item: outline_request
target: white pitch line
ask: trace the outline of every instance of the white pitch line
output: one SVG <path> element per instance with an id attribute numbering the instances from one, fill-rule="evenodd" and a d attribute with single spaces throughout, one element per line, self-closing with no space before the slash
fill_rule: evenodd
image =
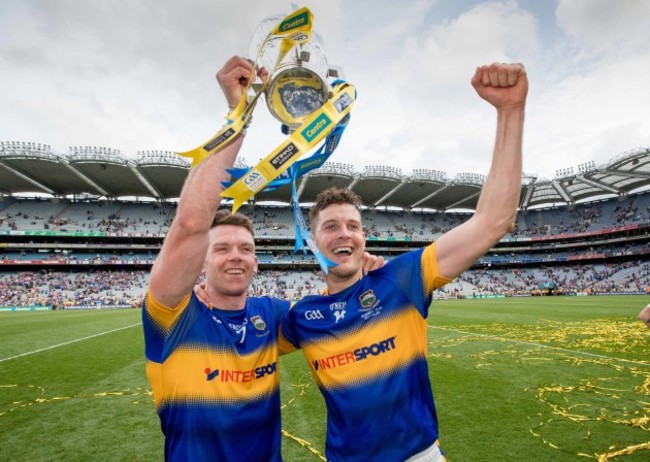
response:
<path id="1" fill-rule="evenodd" d="M 638 361 L 619 358 L 598 354 L 567 349 L 564 348 L 529 342 L 506 338 L 493 335 L 469 332 L 437 326 L 428 326 L 431 328 L 448 331 L 459 333 L 467 335 L 472 335 L 515 343 L 529 346 L 545 348 L 555 350 L 581 355 L 629 363 L 645 366 L 649 366 L 650 363 L 645 361 Z"/>
<path id="2" fill-rule="evenodd" d="M 2 362 L 22 357 L 56 348 L 74 343 L 108 334 L 130 328 L 141 325 L 141 323 L 135 324 L 123 327 L 100 333 L 69 341 L 47 347 L 35 350 L 17 355 L 10 357 L 0 359 L 0 362 Z"/>

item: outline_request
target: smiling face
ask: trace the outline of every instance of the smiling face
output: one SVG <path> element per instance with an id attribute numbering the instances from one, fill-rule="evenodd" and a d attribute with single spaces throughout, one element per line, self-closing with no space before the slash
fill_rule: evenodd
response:
<path id="1" fill-rule="evenodd" d="M 365 248 L 365 234 L 362 227 L 360 211 L 354 205 L 346 203 L 334 203 L 319 211 L 312 221 L 312 233 L 315 242 L 319 249 L 327 258 L 339 265 L 331 268 L 326 279 L 328 283 L 336 283 L 339 289 L 347 287 L 357 281 L 362 275 L 362 259 Z"/>
<path id="2" fill-rule="evenodd" d="M 206 257 L 205 268 L 208 293 L 212 302 L 219 306 L 219 300 L 224 297 L 245 297 L 251 282 L 258 269 L 257 259 L 255 253 L 255 245 L 253 236 L 245 227 L 235 225 L 225 224 L 211 228 L 209 235 L 209 247 Z"/>

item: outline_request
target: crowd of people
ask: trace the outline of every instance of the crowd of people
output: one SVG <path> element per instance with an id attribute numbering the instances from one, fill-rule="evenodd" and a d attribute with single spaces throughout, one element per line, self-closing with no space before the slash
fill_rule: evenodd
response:
<path id="1" fill-rule="evenodd" d="M 73 218 L 63 213 L 58 215 L 29 212 L 29 202 L 23 202 L 25 210 L 15 211 L 16 206 L 0 212 L 0 231 L 20 231 L 35 228 L 68 232 L 102 232 L 126 235 L 165 235 L 175 214 L 175 204 L 138 204 L 145 217 L 135 217 L 126 213 L 104 211 L 101 202 L 90 205 L 86 209 L 77 211 Z M 533 237 L 566 234 L 578 234 L 610 227 L 618 227 L 631 223 L 650 223 L 650 206 L 645 196 L 632 196 L 619 203 L 614 200 L 576 205 L 573 209 L 531 210 L 519 214 L 515 223 L 515 229 L 510 233 L 510 237 Z M 365 232 L 368 237 L 380 239 L 396 238 L 414 240 L 430 240 L 465 222 L 472 215 L 468 213 L 438 213 L 367 210 L 363 212 Z M 293 219 L 289 208 L 255 206 L 242 211 L 252 219 L 256 236 L 293 236 Z"/>
<path id="2" fill-rule="evenodd" d="M 460 298 L 495 295 L 514 296 L 539 295 L 546 292 L 540 289 L 540 284 L 553 283 L 553 294 L 577 293 L 647 293 L 650 289 L 650 263 L 636 261 L 611 264 L 561 266 L 551 266 L 542 268 L 470 269 L 435 294 L 436 298 Z M 0 307 L 25 306 L 50 306 L 60 309 L 76 306 L 140 306 L 150 273 L 146 270 L 96 271 L 83 272 L 42 270 L 33 272 L 25 271 L 0 273 Z M 319 270 L 261 270 L 254 278 L 249 291 L 250 296 L 268 295 L 282 299 L 297 301 L 305 296 L 321 293 L 325 286 Z"/>
<path id="3" fill-rule="evenodd" d="M 49 306 L 55 309 L 62 309 L 87 306 L 106 307 L 120 306 L 127 307 L 136 307 L 140 305 L 148 277 L 148 271 L 140 270 L 138 271 L 98 271 L 82 272 L 40 271 L 30 272 L 24 271 L 18 272 L 0 273 L 0 307 L 24 307 Z"/>
<path id="4" fill-rule="evenodd" d="M 630 293 L 647 293 L 650 289 L 650 264 L 640 261 L 621 262 L 623 263 L 562 266 L 551 266 L 539 268 L 475 269 L 469 270 L 447 286 L 442 296 L 452 298 L 459 298 L 490 295 L 543 295 L 550 294 L 599 293 L 619 294 Z"/>
<path id="5" fill-rule="evenodd" d="M 534 236 L 543 236 L 567 234 L 578 234 L 611 227 L 619 227 L 633 223 L 646 223 L 650 221 L 650 205 L 646 205 L 649 200 L 644 196 L 633 196 L 624 201 L 615 205 L 613 201 L 597 202 L 577 205 L 573 209 L 567 210 L 559 209 L 546 211 L 544 217 L 537 218 L 534 211 L 529 212 L 532 216 L 522 215 L 517 222 L 517 228 L 511 233 L 513 237 Z"/>
<path id="6" fill-rule="evenodd" d="M 104 211 L 104 202 L 100 201 L 88 205 L 84 208 L 78 204 L 70 203 L 74 208 L 67 213 L 47 214 L 40 212 L 30 212 L 30 201 L 22 201 L 0 213 L 0 230 L 13 231 L 21 231 L 34 229 L 67 232 L 98 232 L 122 234 L 149 234 L 156 235 L 165 233 L 173 216 L 174 204 L 161 205 L 156 203 L 146 204 L 138 204 L 137 206 L 144 216 L 134 216 L 133 212 Z M 20 209 L 12 211 L 15 207 L 24 207 L 24 210 Z M 38 202 L 40 210 L 44 202 Z M 127 211 L 129 203 L 125 203 Z"/>

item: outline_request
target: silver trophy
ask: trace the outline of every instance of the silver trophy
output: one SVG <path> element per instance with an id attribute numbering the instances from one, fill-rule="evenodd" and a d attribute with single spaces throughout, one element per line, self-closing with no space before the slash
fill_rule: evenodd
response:
<path id="1" fill-rule="evenodd" d="M 258 67 L 265 67 L 270 73 L 270 82 L 265 90 L 265 97 L 268 109 L 273 116 L 292 131 L 299 127 L 310 114 L 321 107 L 329 98 L 328 78 L 338 78 L 339 70 L 329 68 L 320 36 L 314 30 L 308 42 L 295 45 L 278 64 L 277 62 L 282 37 L 272 36 L 267 40 L 268 35 L 286 15 L 278 14 L 267 17 L 258 24 L 252 36 L 249 48 L 249 56 L 254 59 L 257 57 L 256 63 Z"/>

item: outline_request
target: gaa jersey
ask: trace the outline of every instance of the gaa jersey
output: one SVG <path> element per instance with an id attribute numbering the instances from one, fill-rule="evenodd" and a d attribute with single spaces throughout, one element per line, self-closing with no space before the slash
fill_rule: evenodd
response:
<path id="1" fill-rule="evenodd" d="M 245 309 L 233 311 L 207 307 L 192 293 L 175 309 L 166 308 L 154 300 L 149 291 L 142 310 L 145 342 L 146 371 L 165 438 L 165 460 L 173 461 L 281 461 L 281 430 L 278 355 L 277 341 L 280 322 L 285 318 L 289 307 L 289 302 L 267 297 L 247 298 Z"/>
<path id="2" fill-rule="evenodd" d="M 438 425 L 427 365 L 427 316 L 433 290 L 451 281 L 438 275 L 434 243 L 426 248 L 404 254 L 390 261 L 343 291 L 333 295 L 307 296 L 294 305 L 282 327 L 281 348 L 287 349 L 285 342 L 302 349 L 326 402 L 327 410 L 326 456 L 328 461 L 403 461 L 433 445 L 438 437 Z"/>

